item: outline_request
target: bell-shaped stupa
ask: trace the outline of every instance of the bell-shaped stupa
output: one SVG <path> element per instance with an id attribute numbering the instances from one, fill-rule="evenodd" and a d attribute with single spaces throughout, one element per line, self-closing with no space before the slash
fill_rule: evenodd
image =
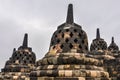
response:
<path id="1" fill-rule="evenodd" d="M 5 67 L 1 70 L 2 72 L 1 74 L 4 80 L 27 80 L 29 79 L 29 75 L 31 71 L 35 69 L 36 56 L 34 52 L 32 52 L 32 48 L 28 47 L 28 34 L 25 34 L 22 46 L 19 47 L 17 51 L 14 47 L 13 52 L 13 53 L 11 57 L 10 57 L 8 61 L 6 61 Z"/>
<path id="2" fill-rule="evenodd" d="M 88 42 L 87 35 L 85 31 L 83 31 L 81 26 L 75 23 L 74 24 L 73 11 L 73 5 L 69 3 L 67 17 L 66 22 L 58 27 L 57 31 L 55 31 L 52 37 L 50 47 L 48 52 L 45 56 L 45 57 L 38 61 L 37 62 L 37 66 L 36 70 L 31 72 L 30 77 L 31 80 L 109 80 L 109 75 L 108 73 L 104 71 L 103 66 L 103 61 L 101 60 L 96 59 L 89 56 L 88 55 Z"/>
<path id="3" fill-rule="evenodd" d="M 54 33 L 51 40 L 50 48 L 49 53 L 54 55 L 54 54 L 67 52 L 71 53 L 73 50 L 80 53 L 87 52 L 88 52 L 88 41 L 86 32 L 83 30 L 82 31 L 82 27 L 79 25 L 75 23 L 74 22 L 73 11 L 73 7 L 71 3 L 68 8 L 67 16 L 66 21 L 65 23 L 59 26 L 58 27 L 58 28 Z"/>
<path id="4" fill-rule="evenodd" d="M 104 38 L 103 40 L 100 36 L 99 28 L 97 28 L 96 36 L 96 40 L 95 38 L 91 44 L 90 49 L 90 51 L 92 51 L 105 50 L 107 50 L 107 44 L 105 40 L 104 42 Z"/>
<path id="5" fill-rule="evenodd" d="M 118 46 L 114 41 L 114 37 L 112 37 L 112 39 L 111 43 L 108 48 L 109 51 L 119 51 L 119 47 Z"/>

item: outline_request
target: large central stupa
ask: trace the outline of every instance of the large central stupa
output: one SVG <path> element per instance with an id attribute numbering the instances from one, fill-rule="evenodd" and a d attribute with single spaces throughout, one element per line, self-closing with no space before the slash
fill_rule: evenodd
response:
<path id="1" fill-rule="evenodd" d="M 83 30 L 81 26 L 75 23 L 74 24 L 73 9 L 73 5 L 69 3 L 67 17 L 66 22 L 59 26 L 58 27 L 56 31 L 54 33 L 52 37 L 50 47 L 48 53 L 40 60 L 36 63 L 37 65 L 35 66 L 37 66 L 36 70 L 31 72 L 30 75 L 30 79 L 33 80 L 110 80 L 108 72 L 104 71 L 103 65 L 103 61 L 101 60 L 99 60 L 89 56 L 88 44 L 88 40 L 86 32 Z"/>

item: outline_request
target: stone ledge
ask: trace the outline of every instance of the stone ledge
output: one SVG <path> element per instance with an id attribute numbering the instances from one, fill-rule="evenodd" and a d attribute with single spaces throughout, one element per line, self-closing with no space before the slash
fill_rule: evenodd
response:
<path id="1" fill-rule="evenodd" d="M 105 78 L 101 77 L 99 78 L 95 78 L 85 77 L 87 78 L 83 77 L 31 77 L 30 80 L 112 80 L 109 78 Z"/>
<path id="2" fill-rule="evenodd" d="M 42 77 L 46 76 L 51 77 L 88 77 L 99 78 L 100 77 L 109 78 L 109 74 L 108 73 L 104 71 L 90 70 L 41 70 L 39 71 L 32 71 L 30 75 L 30 77 Z"/>

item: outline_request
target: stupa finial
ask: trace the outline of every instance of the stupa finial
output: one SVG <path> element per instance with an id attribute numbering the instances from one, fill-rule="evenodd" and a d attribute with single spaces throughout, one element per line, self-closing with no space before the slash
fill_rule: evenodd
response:
<path id="1" fill-rule="evenodd" d="M 112 37 L 112 43 L 114 43 L 114 37 Z"/>
<path id="2" fill-rule="evenodd" d="M 70 24 L 74 23 L 73 12 L 73 5 L 71 4 L 69 4 L 68 9 L 67 16 L 66 23 Z"/>
<path id="3" fill-rule="evenodd" d="M 96 39 L 100 39 L 100 35 L 99 28 L 97 28 L 96 37 Z"/>
<path id="4" fill-rule="evenodd" d="M 28 47 L 28 34 L 26 32 L 24 36 L 23 45 L 21 46 L 25 47 Z"/>

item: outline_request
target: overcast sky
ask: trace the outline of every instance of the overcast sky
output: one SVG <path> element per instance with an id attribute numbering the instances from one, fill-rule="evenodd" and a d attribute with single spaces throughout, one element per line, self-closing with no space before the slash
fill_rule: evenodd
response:
<path id="1" fill-rule="evenodd" d="M 73 3 L 74 9 L 74 16 L 75 22 L 81 25 L 83 29 L 87 33 L 89 41 L 89 46 L 91 42 L 96 36 L 96 28 L 100 28 L 101 37 L 106 41 L 107 41 L 108 45 L 109 45 L 111 41 L 111 37 L 113 36 L 115 37 L 115 41 L 120 47 L 120 0 L 0 0 L 0 68 L 3 68 L 5 64 L 5 60 L 6 61 L 10 58 L 12 54 L 13 48 L 17 48 L 22 44 L 23 38 L 25 33 L 28 33 L 29 37 L 29 46 L 33 48 L 33 52 L 35 52 L 37 57 L 37 60 L 41 59 L 48 51 L 51 37 L 53 33 L 57 28 L 60 24 L 64 23 L 66 19 L 67 9 L 69 3 Z"/>

